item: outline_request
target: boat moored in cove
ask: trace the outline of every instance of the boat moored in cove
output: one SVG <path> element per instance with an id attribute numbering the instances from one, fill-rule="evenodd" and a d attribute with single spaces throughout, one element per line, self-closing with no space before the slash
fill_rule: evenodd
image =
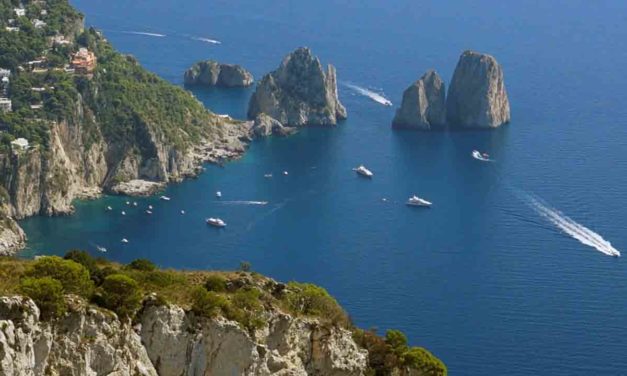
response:
<path id="1" fill-rule="evenodd" d="M 356 168 L 353 168 L 353 171 L 360 175 L 368 178 L 372 178 L 374 174 L 368 169 L 365 166 L 361 165 Z"/>
<path id="2" fill-rule="evenodd" d="M 166 196 L 160 196 L 160 200 L 166 201 L 170 201 L 171 200 L 170 197 Z"/>
<path id="3" fill-rule="evenodd" d="M 226 224 L 222 219 L 218 218 L 208 218 L 207 220 L 206 218 L 206 223 L 209 225 L 220 228 L 226 227 Z"/>
<path id="4" fill-rule="evenodd" d="M 429 207 L 433 204 L 432 203 L 419 197 L 415 195 L 411 197 L 410 197 L 407 202 L 406 204 L 409 206 Z"/>
<path id="5" fill-rule="evenodd" d="M 489 155 L 490 154 L 484 153 L 482 153 L 477 150 L 473 150 L 472 153 L 472 157 L 478 160 L 486 162 L 491 162 L 492 160 Z"/>

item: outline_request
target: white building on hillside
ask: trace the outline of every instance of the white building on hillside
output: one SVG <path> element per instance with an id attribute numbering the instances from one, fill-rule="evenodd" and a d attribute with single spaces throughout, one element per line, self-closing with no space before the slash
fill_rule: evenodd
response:
<path id="1" fill-rule="evenodd" d="M 0 111 L 5 112 L 11 112 L 12 110 L 12 102 L 10 99 L 6 98 L 0 98 Z"/>
<path id="2" fill-rule="evenodd" d="M 13 148 L 19 150 L 25 150 L 29 148 L 29 143 L 27 139 L 23 138 L 18 138 L 11 142 L 12 149 Z"/>

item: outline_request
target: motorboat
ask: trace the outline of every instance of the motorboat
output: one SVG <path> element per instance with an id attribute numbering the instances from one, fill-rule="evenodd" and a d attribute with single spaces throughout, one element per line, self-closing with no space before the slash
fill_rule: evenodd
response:
<path id="1" fill-rule="evenodd" d="M 145 213 L 149 215 L 152 215 L 154 213 L 150 210 L 146 210 Z"/>
<path id="2" fill-rule="evenodd" d="M 148 205 L 148 209 L 151 210 L 153 209 L 153 206 L 152 205 Z"/>
<path id="3" fill-rule="evenodd" d="M 122 237 L 121 242 L 125 244 L 130 242 L 125 238 L 123 238 Z"/>
<path id="4" fill-rule="evenodd" d="M 222 219 L 218 218 L 208 218 L 206 221 L 207 224 L 216 227 L 221 228 L 226 227 L 226 224 Z"/>
<path id="5" fill-rule="evenodd" d="M 273 176 L 273 174 L 269 173 L 268 174 L 264 174 L 264 178 L 272 178 Z"/>
<path id="6" fill-rule="evenodd" d="M 113 210 L 111 206 L 107 206 L 106 210 L 108 211 L 112 211 Z"/>
<path id="7" fill-rule="evenodd" d="M 219 198 L 223 197 L 222 196 L 222 195 L 221 191 L 217 191 L 216 193 L 216 197 Z"/>
<path id="8" fill-rule="evenodd" d="M 283 171 L 283 175 L 287 176 L 288 174 L 288 172 L 287 171 Z"/>
<path id="9" fill-rule="evenodd" d="M 126 205 L 130 205 L 130 202 L 128 201 L 126 201 Z"/>
<path id="10" fill-rule="evenodd" d="M 492 161 L 490 158 L 489 154 L 485 153 L 482 153 L 477 150 L 473 150 L 472 153 L 472 157 L 476 159 L 481 161 L 488 162 Z"/>
<path id="11" fill-rule="evenodd" d="M 432 203 L 419 197 L 415 195 L 414 195 L 408 199 L 407 204 L 409 206 L 431 207 Z"/>
<path id="12" fill-rule="evenodd" d="M 361 165 L 356 168 L 353 169 L 356 173 L 360 175 L 368 178 L 372 178 L 374 174 L 368 169 L 365 166 Z"/>
<path id="13" fill-rule="evenodd" d="M 170 201 L 171 199 L 170 197 L 166 196 L 160 196 L 160 200 L 166 201 Z"/>
<path id="14" fill-rule="evenodd" d="M 104 247 L 100 246 L 96 246 L 96 247 L 98 251 L 103 253 L 107 252 L 107 249 Z"/>
<path id="15" fill-rule="evenodd" d="M 137 207 L 138 205 L 138 203 L 137 202 L 133 202 L 133 206 Z"/>
<path id="16" fill-rule="evenodd" d="M 126 212 L 125 211 L 121 211 L 121 215 L 124 216 L 126 215 Z"/>
<path id="17" fill-rule="evenodd" d="M 180 213 L 182 215 L 186 214 L 185 213 L 185 210 L 181 210 Z"/>

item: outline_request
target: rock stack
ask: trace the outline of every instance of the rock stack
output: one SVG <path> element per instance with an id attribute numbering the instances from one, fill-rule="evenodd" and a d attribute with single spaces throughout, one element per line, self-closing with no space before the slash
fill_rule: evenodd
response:
<path id="1" fill-rule="evenodd" d="M 445 85 L 439 75 L 433 70 L 429 70 L 417 81 L 407 88 L 404 92 L 401 106 L 397 111 L 393 123 L 393 127 L 428 130 L 433 127 L 444 126 L 446 122 Z"/>
<path id="2" fill-rule="evenodd" d="M 338 121 L 347 118 L 346 110 L 339 100 L 337 92 L 336 71 L 330 64 L 325 72 L 318 58 L 314 56 L 309 48 L 299 48 L 285 57 L 278 69 L 264 76 L 259 83 L 249 103 L 248 116 L 251 120 L 257 118 L 262 112 L 286 126 L 298 127 L 308 125 L 335 125 Z"/>
<path id="3" fill-rule="evenodd" d="M 252 74 L 239 65 L 223 64 L 210 60 L 197 62 L 185 71 L 184 78 L 184 83 L 187 85 L 214 86 L 225 87 L 243 87 L 250 86 L 254 81 Z"/>

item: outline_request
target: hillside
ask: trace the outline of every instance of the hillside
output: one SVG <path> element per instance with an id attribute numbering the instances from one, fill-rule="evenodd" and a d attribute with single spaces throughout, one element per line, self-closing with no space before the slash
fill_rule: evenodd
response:
<path id="1" fill-rule="evenodd" d="M 34 215 L 55 215 L 71 213 L 73 199 L 97 197 L 103 190 L 128 194 L 120 183 L 135 180 L 166 182 L 197 174 L 203 162 L 220 162 L 242 155 L 249 139 L 249 124 L 214 115 L 188 92 L 145 70 L 133 56 L 119 54 L 96 29 L 83 29 L 83 17 L 64 0 L 34 1 L 23 2 L 0 0 L 0 74 L 2 81 L 0 124 L 0 204 L 4 224 L 0 232 L 0 254 L 13 252 L 23 246 L 25 239 L 14 220 Z"/>
<path id="2" fill-rule="evenodd" d="M 213 272 L 161 270 L 147 260 L 135 260 L 126 266 L 94 259 L 85 252 L 71 251 L 64 257 L 43 257 L 34 261 L 0 258 L 0 349 L 0 374 L 62 374 L 72 369 L 72 374 L 107 374 L 178 375 L 183 371 L 198 374 L 227 375 L 235 374 L 250 375 L 288 374 L 333 375 L 447 375 L 446 366 L 425 349 L 408 346 L 406 337 L 399 331 L 391 330 L 382 338 L 373 331 L 364 331 L 353 326 L 347 314 L 323 288 L 314 285 L 294 282 L 284 284 L 250 271 L 250 265 L 243 263 L 237 272 Z"/>

